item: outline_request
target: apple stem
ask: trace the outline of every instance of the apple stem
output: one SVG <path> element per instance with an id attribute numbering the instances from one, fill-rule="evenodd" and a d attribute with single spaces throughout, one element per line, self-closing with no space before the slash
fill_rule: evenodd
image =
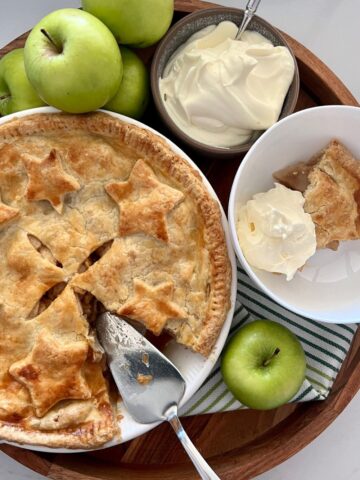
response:
<path id="1" fill-rule="evenodd" d="M 2 96 L 0 96 L 0 101 L 4 100 L 8 98 L 10 98 L 11 95 L 10 94 L 6 94 Z"/>
<path id="2" fill-rule="evenodd" d="M 40 29 L 41 33 L 46 37 L 55 48 L 59 54 L 62 53 L 62 49 L 58 47 L 58 46 L 49 34 L 45 29 Z"/>
<path id="3" fill-rule="evenodd" d="M 265 367 L 269 365 L 272 359 L 280 353 L 280 349 L 278 348 L 277 347 L 273 353 L 270 358 L 269 358 L 263 362 L 263 366 Z"/>

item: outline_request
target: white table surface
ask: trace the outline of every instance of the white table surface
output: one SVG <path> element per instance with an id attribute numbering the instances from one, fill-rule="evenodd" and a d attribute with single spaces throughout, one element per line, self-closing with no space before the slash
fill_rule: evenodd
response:
<path id="1" fill-rule="evenodd" d="M 359 22 L 360 16 L 360 0 L 263 0 L 257 13 L 291 35 L 310 49 L 330 67 L 348 87 L 356 98 L 360 102 L 360 65 L 359 56 L 360 34 Z M 360 480 L 360 392 L 349 406 L 326 431 L 311 444 L 299 453 L 279 466 L 261 476 L 256 480 L 302 480 L 306 478 L 320 480 Z M 58 8 L 79 6 L 79 0 L 0 0 L 0 47 L 30 28 L 46 14 Z M 30 471 L 0 452 L 0 480 L 40 480 L 45 478 Z M 216 2 L 228 6 L 244 7 L 246 0 L 224 0 Z"/>

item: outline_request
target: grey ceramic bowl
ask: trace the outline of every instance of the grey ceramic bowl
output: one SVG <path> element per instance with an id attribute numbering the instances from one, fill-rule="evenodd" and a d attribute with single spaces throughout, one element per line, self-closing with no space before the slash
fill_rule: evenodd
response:
<path id="1" fill-rule="evenodd" d="M 225 20 L 233 21 L 236 25 L 240 25 L 245 11 L 238 9 L 220 7 L 202 10 L 188 15 L 179 21 L 171 28 L 158 46 L 154 56 L 151 68 L 151 85 L 152 93 L 156 107 L 163 121 L 173 134 L 189 147 L 203 155 L 221 158 L 232 158 L 247 151 L 263 132 L 256 131 L 247 143 L 227 148 L 210 146 L 193 139 L 181 130 L 171 118 L 167 112 L 162 100 L 159 88 L 159 81 L 170 57 L 175 51 L 182 44 L 192 35 L 198 31 L 210 25 L 217 24 Z M 289 45 L 277 29 L 258 16 L 254 16 L 248 27 L 248 30 L 255 30 L 267 38 L 276 46 L 286 46 L 292 54 L 295 64 L 295 74 L 284 102 L 279 119 L 286 117 L 294 111 L 298 97 L 300 84 L 299 73 L 295 57 Z"/>

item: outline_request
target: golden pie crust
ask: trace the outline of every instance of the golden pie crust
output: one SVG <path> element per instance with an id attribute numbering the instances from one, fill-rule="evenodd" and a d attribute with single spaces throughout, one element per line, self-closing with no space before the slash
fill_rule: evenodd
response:
<path id="1" fill-rule="evenodd" d="M 317 248 L 326 248 L 337 249 L 340 241 L 360 239 L 360 163 L 342 143 L 334 138 L 324 149 L 308 162 L 300 162 L 274 173 L 275 180 L 292 189 L 301 191 L 305 198 L 304 210 L 310 214 L 315 225 L 316 231 Z"/>
<path id="2" fill-rule="evenodd" d="M 304 207 L 306 212 L 310 213 L 315 224 L 317 243 L 317 248 L 337 248 L 340 241 L 360 239 L 360 162 L 354 158 L 344 145 L 334 139 L 320 154 L 317 162 L 309 173 L 309 184 L 304 193 L 305 201 Z"/>
<path id="3" fill-rule="evenodd" d="M 100 306 L 138 321 L 156 335 L 166 330 L 178 342 L 205 356 L 209 354 L 217 338 L 229 308 L 231 271 L 218 204 L 209 194 L 198 172 L 172 150 L 163 139 L 147 130 L 123 122 L 107 114 L 70 115 L 56 113 L 31 115 L 0 125 L 0 341 L 0 437 L 9 441 L 53 447 L 88 448 L 101 445 L 119 434 L 116 408 L 110 399 L 104 355 L 97 342 L 92 323 Z"/>

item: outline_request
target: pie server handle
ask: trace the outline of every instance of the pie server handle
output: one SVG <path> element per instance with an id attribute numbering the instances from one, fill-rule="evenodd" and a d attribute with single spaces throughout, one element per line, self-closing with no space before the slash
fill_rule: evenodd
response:
<path id="1" fill-rule="evenodd" d="M 136 421 L 147 424 L 166 419 L 170 423 L 183 447 L 203 480 L 220 480 L 193 444 L 180 423 L 177 413 L 177 405 L 183 396 L 185 388 L 185 382 L 180 373 L 172 363 L 124 319 L 109 312 L 105 312 L 97 318 L 96 325 L 99 339 L 107 354 L 108 362 L 116 384 L 121 394 L 124 403 L 128 411 Z M 147 356 L 147 366 L 152 376 L 152 381 L 146 388 L 138 382 L 136 375 L 144 352 Z"/>
<path id="2" fill-rule="evenodd" d="M 166 418 L 174 430 L 184 449 L 188 455 L 199 474 L 202 480 L 220 480 L 220 479 L 208 464 L 191 441 L 183 427 L 178 417 L 177 412 L 177 406 L 173 404 L 165 413 Z"/>

